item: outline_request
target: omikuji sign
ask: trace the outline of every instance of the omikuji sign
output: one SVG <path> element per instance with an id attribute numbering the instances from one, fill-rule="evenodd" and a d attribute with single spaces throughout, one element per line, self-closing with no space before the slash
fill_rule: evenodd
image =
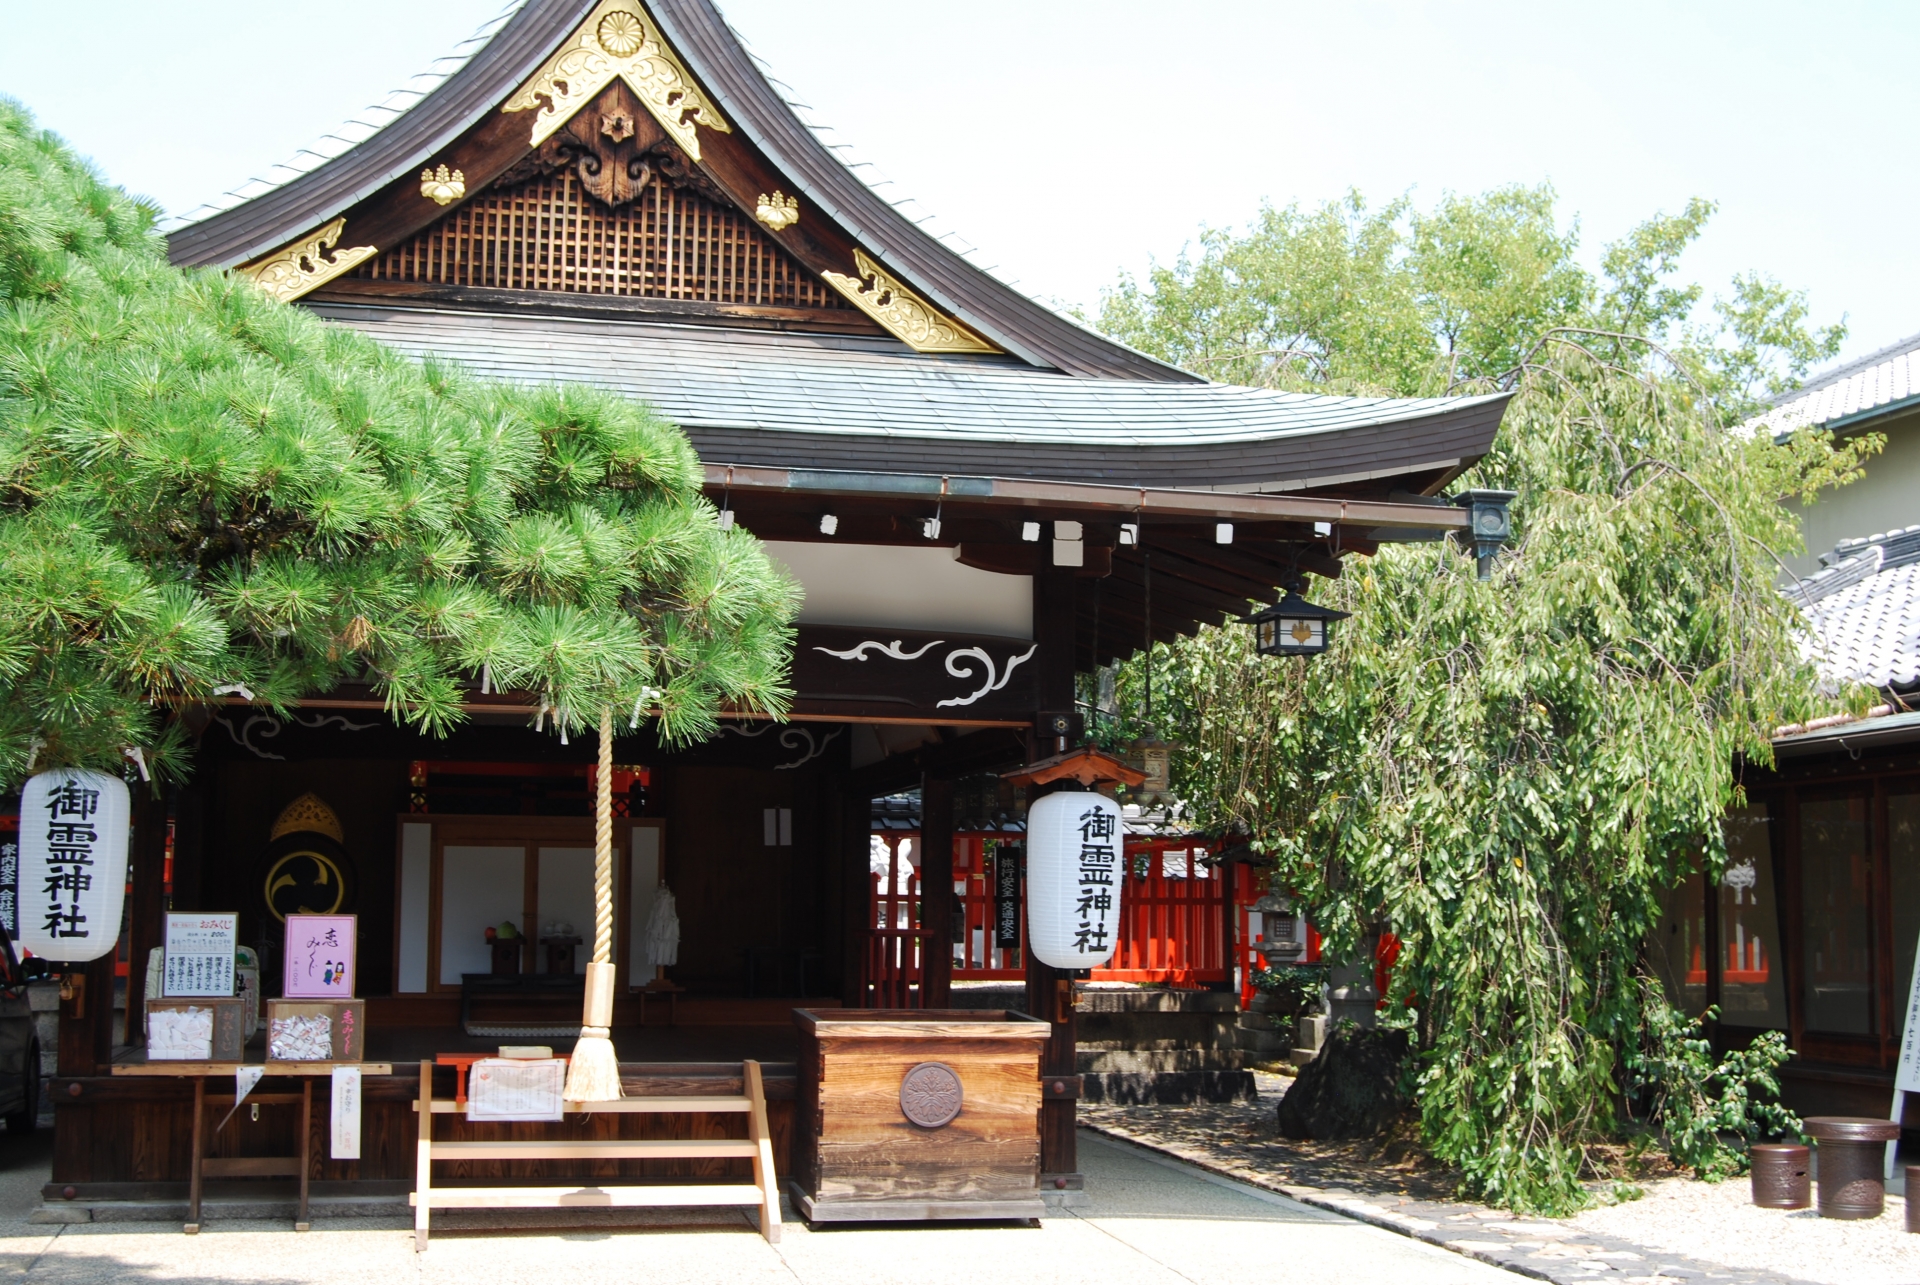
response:
<path id="1" fill-rule="evenodd" d="M 18 906 L 21 944 L 38 956 L 62 962 L 87 962 L 111 952 L 119 936 L 127 870 L 129 805 L 128 787 L 116 777 L 90 770 L 61 768 L 38 774 L 27 781 L 21 794 Z"/>
<path id="2" fill-rule="evenodd" d="M 1037 800 L 1029 810 L 1027 845 L 1028 946 L 1039 960 L 1058 969 L 1085 969 L 1105 964 L 1115 950 L 1119 919 L 1125 830 L 1118 805 L 1102 794 L 1086 792 L 1058 792 Z"/>

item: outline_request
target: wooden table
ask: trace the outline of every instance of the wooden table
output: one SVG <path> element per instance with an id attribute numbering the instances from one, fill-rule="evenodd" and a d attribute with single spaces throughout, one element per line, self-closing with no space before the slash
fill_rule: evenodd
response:
<path id="1" fill-rule="evenodd" d="M 207 1107 L 235 1104 L 238 1092 L 210 1096 L 206 1090 L 210 1078 L 236 1075 L 246 1063 L 233 1062 L 143 1061 L 113 1065 L 113 1076 L 192 1078 L 195 1084 L 188 1215 L 182 1230 L 189 1235 L 200 1231 L 203 1179 L 229 1177 L 297 1177 L 299 1190 L 294 1230 L 302 1232 L 310 1229 L 309 1198 L 313 1079 L 330 1075 L 338 1065 L 357 1065 L 364 1075 L 391 1075 L 391 1063 L 269 1062 L 262 1064 L 266 1078 L 300 1078 L 300 1092 L 253 1092 L 246 1100 L 262 1105 L 299 1105 L 298 1154 L 294 1156 L 210 1157 L 205 1155 L 208 1133 L 205 1122 Z"/>

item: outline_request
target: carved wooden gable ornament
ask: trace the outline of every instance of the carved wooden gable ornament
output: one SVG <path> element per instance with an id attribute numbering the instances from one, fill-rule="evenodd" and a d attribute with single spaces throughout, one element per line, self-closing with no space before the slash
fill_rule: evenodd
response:
<path id="1" fill-rule="evenodd" d="M 601 0 L 535 68 L 502 96 L 497 111 L 426 156 L 424 167 L 276 250 L 237 268 L 277 297 L 290 302 L 343 276 L 426 285 L 605 293 L 758 307 L 856 311 L 918 352 L 993 353 L 996 349 L 888 267 L 885 252 L 811 207 L 806 189 L 740 136 L 641 0 Z M 672 194 L 637 227 L 627 218 L 651 192 Z M 460 217 L 477 200 L 485 217 Z M 602 265 L 610 244 L 620 262 Z"/>

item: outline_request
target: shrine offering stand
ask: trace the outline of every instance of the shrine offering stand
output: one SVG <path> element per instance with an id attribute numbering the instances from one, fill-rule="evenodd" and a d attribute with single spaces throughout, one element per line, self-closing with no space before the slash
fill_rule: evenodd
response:
<path id="1" fill-rule="evenodd" d="M 300 1079 L 300 1091 L 255 1089 L 239 1106 L 298 1106 L 297 1154 L 288 1156 L 219 1157 L 206 1155 L 211 1134 L 225 1124 L 225 1116 L 208 1128 L 208 1109 L 235 1108 L 237 1091 L 209 1094 L 209 1079 L 233 1079 L 245 1064 L 236 1062 L 161 1062 L 118 1064 L 111 1069 L 114 1076 L 157 1077 L 193 1080 L 194 1092 L 188 1211 L 182 1230 L 188 1235 L 199 1232 L 205 1179 L 296 1177 L 298 1193 L 294 1230 L 302 1233 L 310 1229 L 309 1205 L 313 1079 L 331 1076 L 336 1062 L 266 1062 L 265 1077 Z M 390 1064 L 353 1063 L 369 1076 L 391 1074 Z"/>
<path id="2" fill-rule="evenodd" d="M 747 1139 L 592 1139 L 435 1141 L 433 1116 L 465 1111 L 464 1105 L 433 1097 L 433 1062 L 421 1062 L 415 1189 L 410 1198 L 415 1210 L 416 1251 L 426 1249 L 432 1208 L 583 1208 L 759 1205 L 761 1232 L 770 1243 L 780 1240 L 779 1198 L 760 1062 L 741 1062 L 742 1092 L 736 1096 L 646 1095 L 599 1102 L 564 1102 L 566 1114 L 643 1113 L 661 1114 L 734 1113 L 747 1115 Z M 641 1184 L 601 1186 L 435 1187 L 432 1182 L 432 1163 L 449 1161 L 730 1159 L 749 1159 L 754 1174 L 752 1183 Z"/>
<path id="3" fill-rule="evenodd" d="M 801 1042 L 791 1195 L 801 1215 L 814 1222 L 944 1219 L 1032 1219 L 1041 1217 L 1039 1114 L 1043 1093 L 1039 1059 L 1052 1026 L 1017 1012 L 955 1010 L 794 1010 Z"/>

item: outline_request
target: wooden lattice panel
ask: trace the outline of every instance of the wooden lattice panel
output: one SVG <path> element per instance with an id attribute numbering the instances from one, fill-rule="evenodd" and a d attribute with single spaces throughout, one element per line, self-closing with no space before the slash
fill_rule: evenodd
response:
<path id="1" fill-rule="evenodd" d="M 842 296 L 801 268 L 746 216 L 655 175 L 631 203 L 615 211 L 588 196 L 571 167 L 503 190 L 484 192 L 440 222 L 356 269 L 351 275 L 361 279 L 783 307 L 852 311 Z"/>

